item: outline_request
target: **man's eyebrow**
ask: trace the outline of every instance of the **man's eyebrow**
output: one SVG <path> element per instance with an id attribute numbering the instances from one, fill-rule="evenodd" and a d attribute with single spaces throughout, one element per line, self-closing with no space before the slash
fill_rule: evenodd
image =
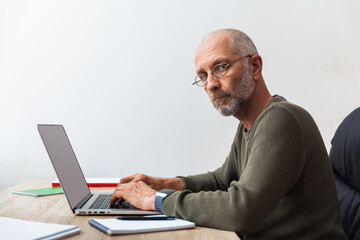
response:
<path id="1" fill-rule="evenodd" d="M 227 57 L 220 57 L 222 58 L 218 58 L 212 63 L 212 67 L 213 67 L 221 63 L 226 63 L 230 61 L 231 60 Z"/>
<path id="2" fill-rule="evenodd" d="M 221 63 L 229 62 L 230 61 L 228 57 L 224 56 L 223 57 L 219 57 L 217 58 L 212 62 L 210 66 L 212 67 L 210 68 L 212 68 L 217 65 Z M 196 74 L 200 74 L 200 73 L 204 72 L 203 68 L 198 69 L 196 70 Z"/>

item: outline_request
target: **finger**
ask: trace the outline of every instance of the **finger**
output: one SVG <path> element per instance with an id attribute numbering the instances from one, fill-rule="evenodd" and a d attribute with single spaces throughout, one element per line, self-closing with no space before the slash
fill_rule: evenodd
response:
<path id="1" fill-rule="evenodd" d="M 128 177 L 121 178 L 119 184 L 122 184 L 130 182 L 132 178 L 132 176 L 128 176 Z"/>
<path id="2" fill-rule="evenodd" d="M 125 177 L 120 179 L 120 184 L 127 183 L 131 182 L 135 177 L 136 179 L 136 175 L 138 174 L 133 174 L 133 175 Z"/>
<path id="3" fill-rule="evenodd" d="M 110 199 L 110 207 L 114 207 L 116 202 L 120 199 L 121 199 L 121 192 L 117 189 L 116 189 Z"/>

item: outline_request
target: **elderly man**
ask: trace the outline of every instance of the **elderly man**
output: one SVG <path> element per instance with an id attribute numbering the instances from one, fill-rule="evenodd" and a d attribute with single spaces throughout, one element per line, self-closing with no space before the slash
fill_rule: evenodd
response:
<path id="1" fill-rule="evenodd" d="M 187 177 L 165 178 L 152 177 L 142 174 L 136 174 L 129 177 L 122 178 L 111 199 L 112 207 L 118 199 L 125 199 L 140 209 L 160 211 L 167 215 L 194 221 L 197 225 L 233 231 L 250 239 L 346 239 L 340 223 L 339 210 L 333 174 L 325 147 L 315 122 L 305 110 L 288 102 L 281 96 L 269 94 L 262 75 L 262 60 L 250 38 L 241 31 L 230 29 L 223 29 L 214 32 L 205 37 L 200 44 L 195 55 L 196 76 L 194 84 L 204 88 L 216 109 L 225 116 L 233 116 L 240 121 L 229 155 L 221 167 L 212 172 Z"/>

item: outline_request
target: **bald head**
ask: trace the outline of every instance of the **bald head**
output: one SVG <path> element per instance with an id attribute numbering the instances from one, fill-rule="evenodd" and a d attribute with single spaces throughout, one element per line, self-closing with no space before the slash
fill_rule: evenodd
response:
<path id="1" fill-rule="evenodd" d="M 213 32 L 204 37 L 199 46 L 197 50 L 197 54 L 204 46 L 214 45 L 215 46 L 217 42 L 218 44 L 222 43 L 226 43 L 228 46 L 230 51 L 237 54 L 242 56 L 247 55 L 254 55 L 259 54 L 254 44 L 250 38 L 246 34 L 241 31 L 234 29 L 221 29 Z"/>

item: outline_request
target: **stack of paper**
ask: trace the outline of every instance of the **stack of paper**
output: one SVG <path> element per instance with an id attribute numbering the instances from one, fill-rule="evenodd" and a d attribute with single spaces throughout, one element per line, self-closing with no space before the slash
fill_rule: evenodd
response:
<path id="1" fill-rule="evenodd" d="M 28 221 L 4 217 L 0 217 L 0 239 L 15 239 L 20 240 L 25 239 L 23 240 L 34 239 L 59 239 L 63 238 L 80 233 L 80 229 L 76 226 L 72 225 L 67 225 L 47 223 Z"/>

